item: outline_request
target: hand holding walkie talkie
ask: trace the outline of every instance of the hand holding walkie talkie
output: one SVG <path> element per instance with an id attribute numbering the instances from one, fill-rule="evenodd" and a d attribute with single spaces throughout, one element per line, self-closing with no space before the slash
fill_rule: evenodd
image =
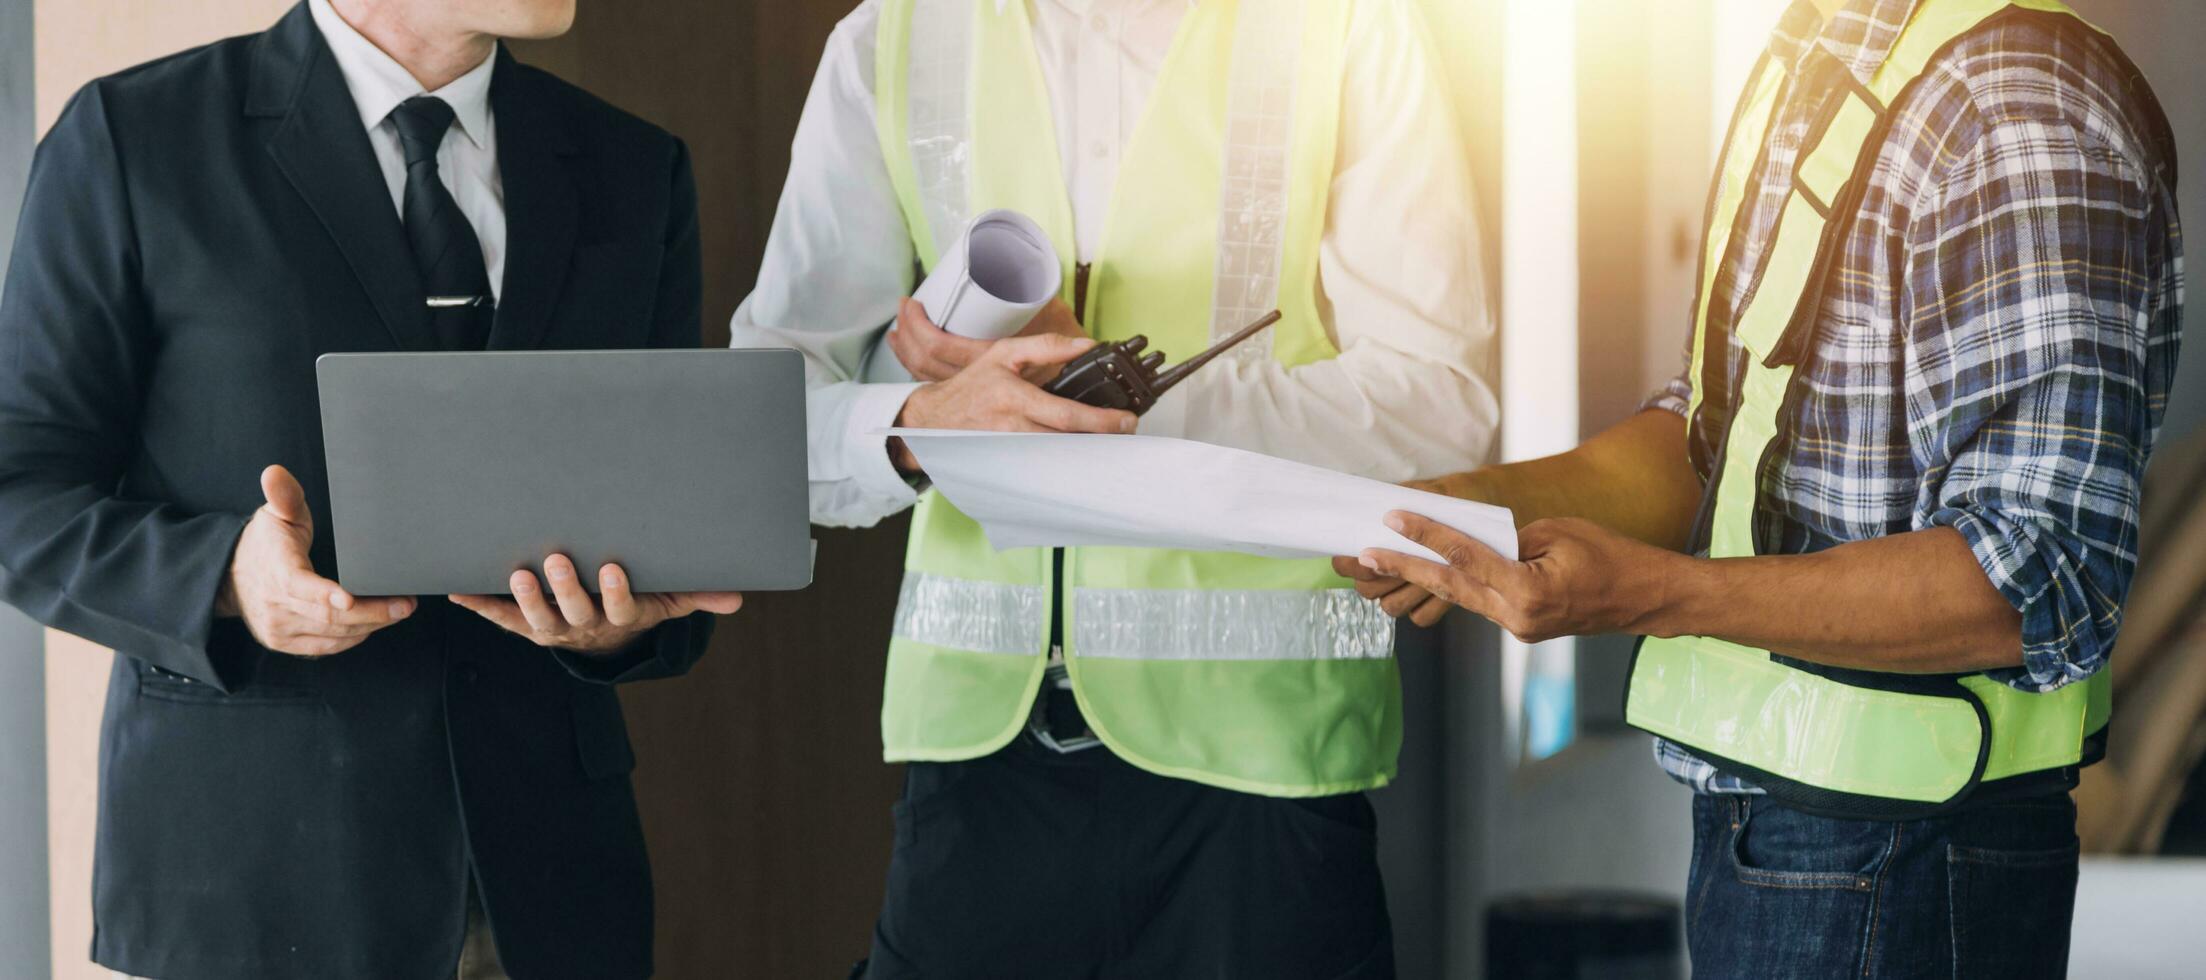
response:
<path id="1" fill-rule="evenodd" d="M 1171 369 L 1159 372 L 1167 358 L 1163 351 L 1147 350 L 1147 337 L 1138 335 L 1124 341 L 1101 343 L 1067 364 L 1057 378 L 1044 386 L 1045 392 L 1097 407 L 1126 410 L 1140 416 L 1152 407 L 1162 395 L 1216 357 L 1281 319 L 1281 312 L 1274 310 L 1203 352 Z"/>
<path id="2" fill-rule="evenodd" d="M 976 346 L 971 359 L 911 393 L 894 424 L 912 428 L 990 429 L 1011 431 L 1134 432 L 1134 417 L 1145 413 L 1166 392 L 1224 352 L 1277 322 L 1281 315 L 1275 310 L 1200 354 L 1167 370 L 1165 352 L 1149 350 L 1146 337 L 1099 343 L 1066 360 L 1056 377 L 1037 389 L 1025 380 L 1026 370 L 1058 363 L 1062 354 L 1051 356 L 1033 345 L 1071 344 L 1066 335 L 1011 338 L 986 344 L 949 336 L 927 320 L 919 303 L 907 300 L 899 316 L 914 339 L 932 337 L 932 342 Z M 920 473 L 919 463 L 900 439 L 890 439 L 888 447 L 894 465 L 906 475 Z M 921 375 L 921 354 L 926 344 L 898 346 L 893 333 L 891 343 L 901 364 L 915 376 Z M 1065 406 L 1060 398 L 1078 403 L 1081 407 Z M 1015 352 L 1005 345 L 1026 345 Z"/>

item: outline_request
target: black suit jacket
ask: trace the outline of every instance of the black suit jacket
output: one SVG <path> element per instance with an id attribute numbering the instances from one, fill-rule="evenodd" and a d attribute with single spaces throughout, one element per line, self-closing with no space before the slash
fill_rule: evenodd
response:
<path id="1" fill-rule="evenodd" d="M 557 657 L 432 596 L 411 619 L 336 657 L 312 661 L 264 651 L 237 620 L 215 620 L 210 609 L 267 463 L 283 463 L 299 477 L 318 516 L 329 513 L 313 361 L 324 352 L 434 349 L 407 241 L 342 76 L 302 3 L 267 33 L 220 42 L 95 81 L 79 92 L 39 148 L 0 310 L 0 596 L 49 624 L 118 649 L 103 726 L 93 955 L 102 965 L 160 979 L 451 977 L 461 944 L 471 867 L 509 972 L 516 977 L 638 978 L 650 973 L 653 895 L 629 774 L 634 761 L 612 682 L 680 674 L 703 652 L 709 616 L 667 623 L 631 654 L 607 662 Z M 673 137 L 501 52 L 491 88 L 511 247 L 491 344 L 498 349 L 690 347 L 700 343 L 700 260 L 693 184 L 684 146 Z M 323 575 L 336 571 L 325 520 L 312 557 Z"/>

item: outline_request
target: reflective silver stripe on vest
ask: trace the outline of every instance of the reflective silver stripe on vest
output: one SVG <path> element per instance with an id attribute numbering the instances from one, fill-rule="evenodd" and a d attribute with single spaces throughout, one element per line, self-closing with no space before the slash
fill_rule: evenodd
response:
<path id="1" fill-rule="evenodd" d="M 1033 656 L 1043 653 L 1049 592 L 1041 586 L 1008 585 L 907 571 L 902 583 L 893 632 L 894 637 L 937 647 L 994 654 Z"/>
<path id="2" fill-rule="evenodd" d="M 1308 591 L 1243 590 L 1187 591 L 1078 588 L 1074 590 L 1073 651 L 1076 656 L 1147 660 L 1268 660 L 1381 659 L 1392 657 L 1395 620 L 1351 589 Z"/>
<path id="3" fill-rule="evenodd" d="M 975 12 L 973 0 L 914 0 L 910 24 L 907 78 L 907 130 L 917 190 L 938 255 L 924 257 L 929 268 L 960 234 L 968 215 L 969 108 L 970 53 Z"/>
<path id="4" fill-rule="evenodd" d="M 1286 230 L 1290 152 L 1301 40 L 1306 23 L 1304 0 L 1274 0 L 1261 11 L 1246 10 L 1236 20 L 1227 99 L 1221 196 L 1211 329 L 1213 339 L 1224 338 L 1276 307 Z M 1252 364 L 1271 361 L 1271 332 L 1263 332 L 1236 347 L 1226 355 Z"/>

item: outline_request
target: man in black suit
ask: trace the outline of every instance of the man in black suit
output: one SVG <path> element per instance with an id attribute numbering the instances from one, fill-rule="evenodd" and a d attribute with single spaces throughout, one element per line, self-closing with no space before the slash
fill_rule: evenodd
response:
<path id="1" fill-rule="evenodd" d="M 700 257 L 692 173 L 679 140 L 503 53 L 497 38 L 555 36 L 573 20 L 572 0 L 309 0 L 266 33 L 217 43 L 95 81 L 78 93 L 39 149 L 0 311 L 0 596 L 52 625 L 117 649 L 103 728 L 93 958 L 112 969 L 158 980 L 498 976 L 620 978 L 651 973 L 652 891 L 629 775 L 634 762 L 613 683 L 682 674 L 702 652 L 714 612 L 733 612 L 734 594 L 631 596 L 619 567 L 597 569 L 606 598 L 594 602 L 566 557 L 547 557 L 544 582 L 517 572 L 514 598 L 355 598 L 332 582 L 333 552 L 312 523 L 328 502 L 313 364 L 326 351 L 690 347 L 700 341 Z"/>

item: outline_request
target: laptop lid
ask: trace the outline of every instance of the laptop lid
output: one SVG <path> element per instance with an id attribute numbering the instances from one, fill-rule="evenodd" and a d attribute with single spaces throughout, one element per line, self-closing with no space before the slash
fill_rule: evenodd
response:
<path id="1" fill-rule="evenodd" d="M 506 594 L 512 570 L 539 568 L 551 553 L 568 554 L 594 591 L 598 566 L 620 562 L 637 592 L 793 590 L 811 581 L 803 364 L 793 350 L 649 350 L 327 354 L 316 361 L 332 509 L 323 526 L 335 537 L 339 583 L 357 595 Z"/>

